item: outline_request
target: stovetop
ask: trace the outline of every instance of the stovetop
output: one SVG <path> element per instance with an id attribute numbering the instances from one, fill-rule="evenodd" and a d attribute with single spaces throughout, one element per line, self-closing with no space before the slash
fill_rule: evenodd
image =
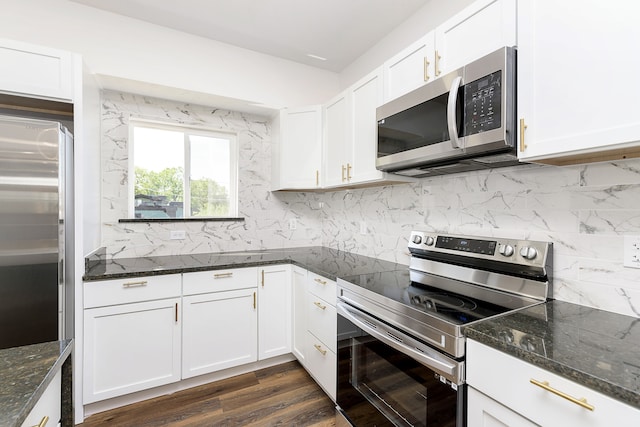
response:
<path id="1" fill-rule="evenodd" d="M 550 243 L 533 241 L 432 234 L 413 231 L 410 238 L 409 247 L 412 254 L 410 268 L 351 276 L 338 279 L 338 302 L 348 304 L 456 357 L 464 357 L 464 328 L 471 324 L 545 302 L 549 298 L 551 290 L 550 278 L 552 261 Z"/>

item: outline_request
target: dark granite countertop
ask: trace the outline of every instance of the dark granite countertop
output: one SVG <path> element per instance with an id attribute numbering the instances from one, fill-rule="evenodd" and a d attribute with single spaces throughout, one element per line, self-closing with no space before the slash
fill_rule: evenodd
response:
<path id="1" fill-rule="evenodd" d="M 640 409 L 640 319 L 560 301 L 551 301 L 521 311 L 469 326 L 465 331 L 467 337 L 514 356 L 525 361 L 600 392 Z M 504 338 L 510 332 L 514 339 L 513 343 L 508 343 Z M 528 341 L 529 350 L 517 344 Z"/>
<path id="2" fill-rule="evenodd" d="M 332 280 L 339 277 L 383 271 L 407 268 L 407 266 L 338 250 L 321 247 L 302 247 L 254 251 L 199 254 L 115 259 L 106 260 L 102 259 L 94 259 L 88 260 L 84 281 L 91 281 L 152 275 L 167 274 L 269 265 L 288 263 L 294 264 Z"/>
<path id="3" fill-rule="evenodd" d="M 21 426 L 24 421 L 45 390 L 71 353 L 73 345 L 71 340 L 64 340 L 11 348 L 0 350 L 0 426 L 6 427 Z"/>

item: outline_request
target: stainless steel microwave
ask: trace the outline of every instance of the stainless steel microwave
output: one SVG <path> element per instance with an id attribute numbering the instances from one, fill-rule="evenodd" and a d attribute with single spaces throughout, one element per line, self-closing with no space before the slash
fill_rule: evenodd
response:
<path id="1" fill-rule="evenodd" d="M 515 133 L 516 113 L 516 53 L 514 48 L 504 47 L 377 108 L 377 156 L 376 167 L 380 170 L 413 177 L 421 177 L 516 165 L 518 164 Z"/>

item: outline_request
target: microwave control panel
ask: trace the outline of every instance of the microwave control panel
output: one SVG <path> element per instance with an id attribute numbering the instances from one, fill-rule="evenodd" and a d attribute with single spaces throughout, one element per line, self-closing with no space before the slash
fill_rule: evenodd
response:
<path id="1" fill-rule="evenodd" d="M 464 85 L 464 124 L 463 135 L 466 136 L 476 134 L 501 127 L 502 79 L 502 71 L 498 71 Z"/>

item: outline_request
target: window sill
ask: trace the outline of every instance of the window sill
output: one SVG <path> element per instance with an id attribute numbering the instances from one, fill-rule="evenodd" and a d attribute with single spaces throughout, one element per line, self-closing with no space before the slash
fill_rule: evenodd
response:
<path id="1" fill-rule="evenodd" d="M 179 222 L 240 222 L 246 219 L 242 217 L 195 217 L 193 218 L 139 218 L 119 219 L 118 222 L 121 223 L 156 223 Z"/>

